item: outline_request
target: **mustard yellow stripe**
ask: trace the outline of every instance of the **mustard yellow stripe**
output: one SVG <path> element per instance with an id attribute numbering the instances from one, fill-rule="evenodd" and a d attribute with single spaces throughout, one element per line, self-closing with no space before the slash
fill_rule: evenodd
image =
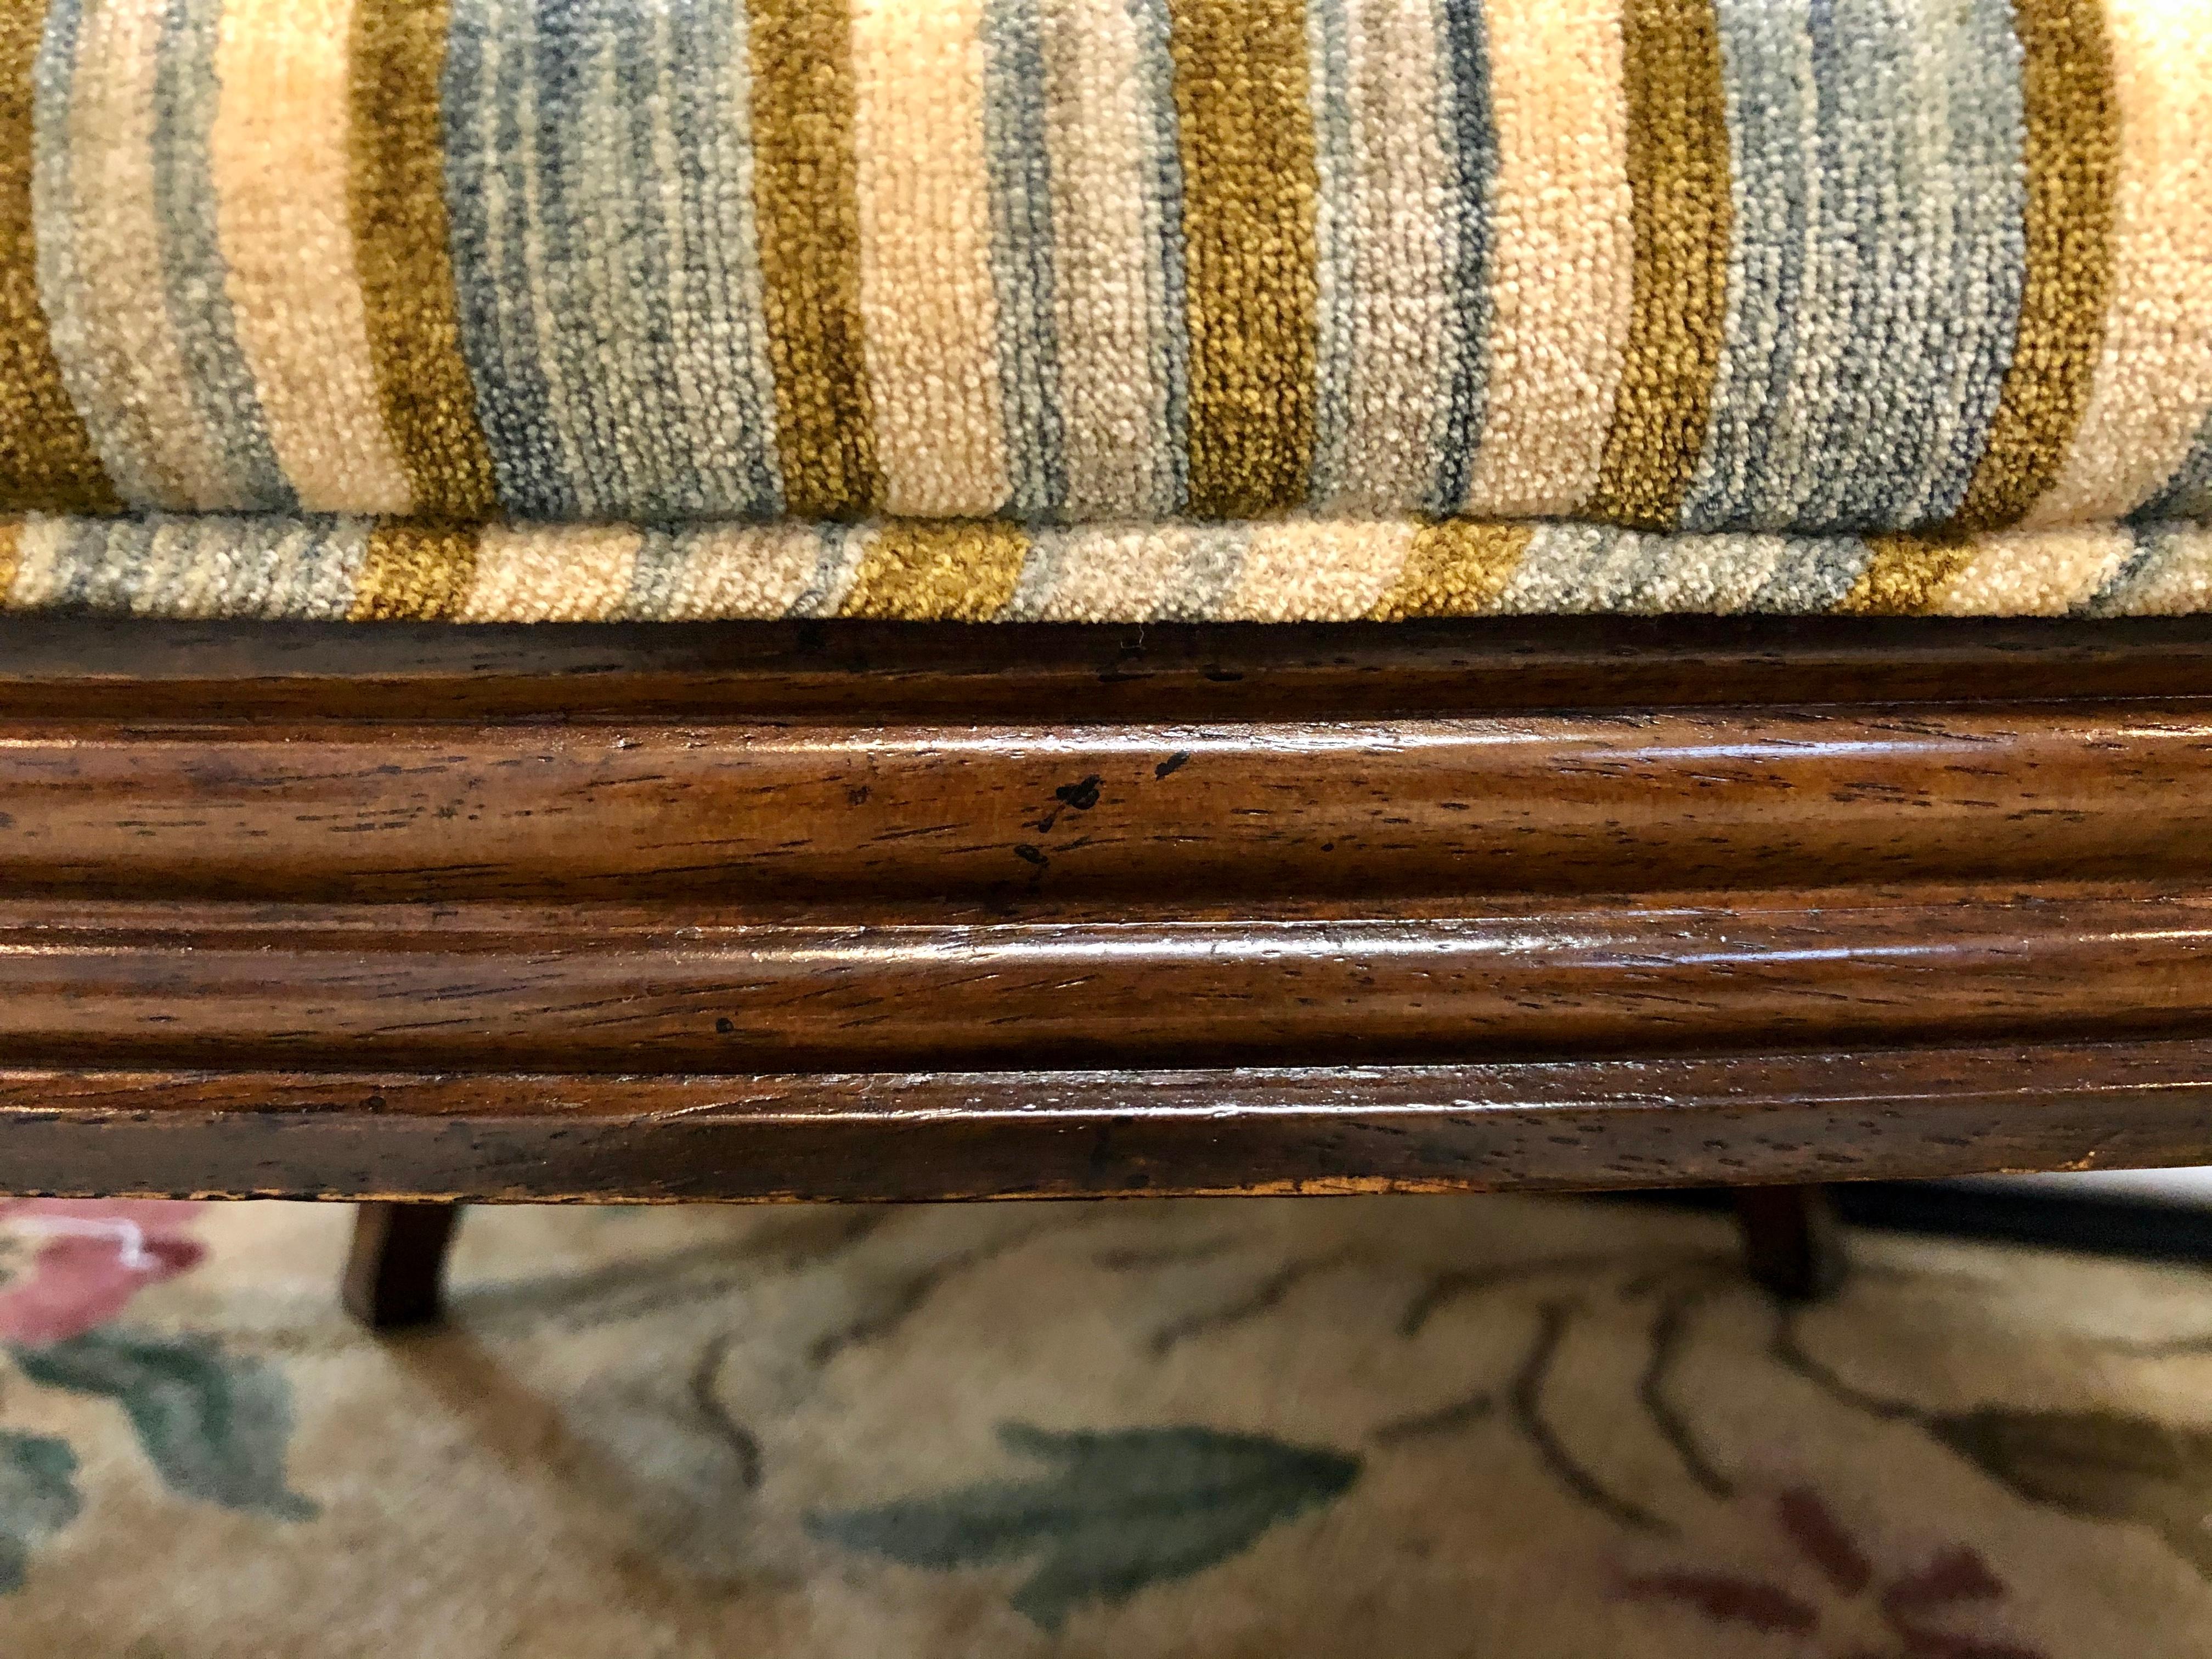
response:
<path id="1" fill-rule="evenodd" d="M 2112 53 L 2099 0 L 2013 0 L 2015 26 L 2023 51 L 2026 270 L 2014 346 L 1986 447 L 1956 517 L 1968 529 L 2002 526 L 2019 520 L 2056 479 L 2090 395 L 2111 290 L 2118 137 Z"/>
<path id="2" fill-rule="evenodd" d="M 21 567 L 23 522 L 20 517 L 12 515 L 0 520 L 0 609 L 5 609 L 7 596 L 11 592 Z"/>
<path id="3" fill-rule="evenodd" d="M 1725 327 L 1727 264 L 1732 227 L 1729 139 L 1718 30 L 1711 0 L 1629 0 L 1623 11 L 1624 69 L 1628 106 L 1627 172 L 1631 188 L 1633 259 L 1631 316 L 1619 392 L 1589 511 L 1595 519 L 1650 529 L 1674 527 L 1705 440 Z"/>
<path id="4" fill-rule="evenodd" d="M 1243 517 L 1297 505 L 1307 494 L 1315 430 L 1316 209 L 1318 178 L 1308 109 L 1308 54 L 1304 9 L 1297 0 L 1169 0 L 1182 167 L 1189 337 L 1189 511 L 1201 517 Z"/>
<path id="5" fill-rule="evenodd" d="M 750 11 L 755 191 L 769 354 L 775 383 L 778 444 L 787 511 L 795 516 L 846 519 L 864 515 L 879 502 L 884 489 L 872 435 L 872 400 L 865 362 L 859 258 L 859 215 L 853 142 L 855 102 L 849 22 L 843 0 L 753 0 Z"/>
<path id="6" fill-rule="evenodd" d="M 461 615 L 475 577 L 478 531 L 470 525 L 390 520 L 378 523 L 372 532 L 357 580 L 349 621 L 451 620 Z"/>
<path id="7" fill-rule="evenodd" d="M 447 26 L 447 0 L 360 0 L 352 33 L 350 211 L 364 299 L 368 340 L 385 424 L 409 479 L 415 510 L 431 516 L 482 517 L 498 508 L 494 472 L 461 350 L 443 190 L 440 89 Z"/>
<path id="8" fill-rule="evenodd" d="M 1425 525 L 1416 533 L 1400 575 L 1369 614 L 1376 621 L 1397 621 L 1417 617 L 1470 616 L 1486 611 L 1504 591 L 1528 547 L 1534 528 L 1532 525 L 1453 518 Z"/>
<path id="9" fill-rule="evenodd" d="M 1838 614 L 1872 615 L 1921 615 L 1933 610 L 1942 586 L 1973 560 L 1974 548 L 1965 536 L 1954 534 L 1894 534 L 1868 538 L 1873 556 L 1850 591 L 1834 608 Z"/>
<path id="10" fill-rule="evenodd" d="M 62 511 L 114 512 L 121 505 L 63 382 L 39 295 L 32 196 L 34 106 L 32 78 L 46 9 L 43 0 L 0 0 L 0 498 L 11 505 Z"/>
<path id="11" fill-rule="evenodd" d="M 850 617 L 980 622 L 994 619 L 1012 599 L 1028 547 L 1028 538 L 1019 527 L 994 520 L 960 522 L 891 522 L 872 534 L 839 615 Z"/>

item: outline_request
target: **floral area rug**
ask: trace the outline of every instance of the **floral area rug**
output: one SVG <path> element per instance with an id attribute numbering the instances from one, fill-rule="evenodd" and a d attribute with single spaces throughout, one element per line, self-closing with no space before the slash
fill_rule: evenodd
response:
<path id="1" fill-rule="evenodd" d="M 13 1202 L 0 1210 L 0 1653 L 144 1659 L 210 1656 L 1822 1656 L 1826 1659 L 2022 1659 L 2212 1653 L 2212 1273 L 2009 1249 L 1860 1236 L 1856 1278 L 1836 1302 L 1787 1314 L 1747 1285 L 1720 1218 L 1573 1200 L 1420 1198 L 862 1209 L 472 1209 L 463 1219 L 447 1328 L 379 1342 L 335 1309 L 348 1212 L 343 1206 Z"/>

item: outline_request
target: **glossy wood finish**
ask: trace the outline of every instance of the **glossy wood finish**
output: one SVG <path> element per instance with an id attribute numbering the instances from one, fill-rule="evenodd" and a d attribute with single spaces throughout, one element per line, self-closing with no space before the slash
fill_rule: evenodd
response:
<path id="1" fill-rule="evenodd" d="M 1927 1176 L 1975 1170 L 2114 1168 L 2203 1162 L 2212 1145 L 2212 1039 L 2166 1042 L 1504 1062 L 1462 1066 L 715 1076 L 12 1071 L 0 1073 L 0 1131 L 9 1188 L 24 1192 L 516 1200 L 867 1200 L 1633 1188 Z"/>
<path id="2" fill-rule="evenodd" d="M 1896 880 L 2184 876 L 2206 868 L 2200 827 L 2212 813 L 2212 703 L 2148 702 L 1509 714 L 1479 719 L 1043 727 L 471 725 L 0 721 L 0 879 L 10 891 L 335 900 L 509 897 L 870 900 L 1281 896 L 1564 892 Z"/>
<path id="3" fill-rule="evenodd" d="M 1665 706 L 2212 696 L 2212 634 L 2197 617 L 2102 620 L 1578 617 L 1363 624 L 957 625 L 866 622 L 500 625 L 330 624 L 264 622 L 154 624 L 93 618 L 0 617 L 0 707 L 22 717 L 137 720 L 149 714 L 365 720 L 763 720 L 879 723 L 1402 719 L 1537 708 L 1637 709 Z"/>
<path id="4" fill-rule="evenodd" d="M 1553 622 L 1375 628 L 933 629 L 755 626 L 548 630 L 27 623 L 0 622 L 0 1188 L 421 1199 L 905 1198 L 1728 1183 L 2207 1159 L 2212 1143 L 2212 634 L 2200 624 Z"/>
<path id="5" fill-rule="evenodd" d="M 2033 1037 L 2094 1039 L 2212 1025 L 2212 896 L 2073 887 L 1676 895 L 1607 904 L 1534 900 L 1294 907 L 1277 914 L 1056 913 L 1002 920 L 885 906 L 867 921 L 748 920 L 710 907 L 0 902 L 0 1051 L 19 1064 L 205 1066 L 248 1054 L 261 1066 L 623 1073 L 1387 1063 L 1534 1054 L 1626 1054 Z"/>

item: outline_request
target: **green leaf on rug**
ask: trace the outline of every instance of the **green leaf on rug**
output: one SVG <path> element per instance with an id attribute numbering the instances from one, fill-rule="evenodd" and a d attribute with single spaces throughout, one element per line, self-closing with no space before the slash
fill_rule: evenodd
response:
<path id="1" fill-rule="evenodd" d="M 100 1328 L 54 1345 L 13 1349 L 18 1366 L 32 1382 L 115 1400 L 122 1405 L 148 1456 L 168 1487 L 183 1496 L 295 1522 L 313 1517 L 317 1506 L 289 1489 L 283 1470 L 291 1420 L 289 1386 L 279 1370 L 255 1358 L 226 1355 L 213 1340 L 194 1334 L 163 1335 Z"/>
<path id="2" fill-rule="evenodd" d="M 2021 1496 L 2091 1519 L 2145 1523 L 2203 1575 L 2212 1579 L 2212 1431 L 2168 1426 L 2151 1419 L 2101 1412 L 2016 1412 L 1990 1406 L 1962 1415 L 1931 1417 L 1927 1425 L 1937 1437 Z"/>
<path id="3" fill-rule="evenodd" d="M 21 1588 L 33 1545 L 74 1520 L 82 1504 L 74 1480 L 78 1464 L 70 1445 L 56 1437 L 0 1431 L 0 1595 Z"/>
<path id="4" fill-rule="evenodd" d="M 1045 1629 L 1057 1629 L 1073 1608 L 1087 1601 L 1120 1602 L 1151 1584 L 1186 1577 L 1236 1555 L 1273 1526 L 1340 1496 L 1360 1472 L 1357 1456 L 1194 1426 L 1063 1433 L 1007 1424 L 999 1432 L 1007 1449 L 1052 1467 L 1030 1480 L 988 1482 L 872 1508 L 808 1516 L 808 1530 L 817 1537 L 919 1567 L 941 1571 L 1041 1555 L 1036 1569 L 1011 1599 L 1014 1608 Z"/>

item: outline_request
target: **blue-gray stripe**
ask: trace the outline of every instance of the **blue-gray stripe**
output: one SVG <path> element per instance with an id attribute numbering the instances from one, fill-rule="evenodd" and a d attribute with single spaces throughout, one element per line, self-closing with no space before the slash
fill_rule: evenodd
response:
<path id="1" fill-rule="evenodd" d="M 684 252 L 677 264 L 684 274 L 672 320 L 686 407 L 703 410 L 724 435 L 728 450 L 704 469 L 704 493 L 715 511 L 732 516 L 772 519 L 784 511 L 783 483 L 775 438 L 774 377 L 769 352 L 754 193 L 749 21 L 741 0 L 694 0 L 678 9 L 672 62 L 682 70 L 672 102 L 683 210 L 678 227 Z"/>
<path id="2" fill-rule="evenodd" d="M 1923 46 L 1943 53 L 1932 68 L 1949 139 L 1947 155 L 1950 254 L 1932 279 L 1930 300 L 1942 316 L 1941 343 L 1931 349 L 1948 372 L 1929 382 L 1937 412 L 1919 475 L 1905 486 L 1898 523 L 1909 528 L 1948 520 L 1963 501 L 1986 443 L 2013 350 L 2026 268 L 2025 120 L 2020 44 L 2013 26 L 2010 0 L 1961 0 L 1955 29 L 1943 28 Z M 1923 96 L 1938 96 L 1923 81 Z"/>
<path id="3" fill-rule="evenodd" d="M 1356 321 L 1354 243 L 1352 205 L 1356 195 L 1356 162 L 1349 91 L 1349 38 L 1344 0 L 1309 0 L 1307 9 L 1316 173 L 1319 185 L 1316 207 L 1317 307 L 1314 441 L 1308 500 L 1310 507 L 1323 508 L 1353 486 L 1346 473 Z"/>
<path id="4" fill-rule="evenodd" d="M 1795 366 L 1803 294 L 1812 168 L 1805 152 L 1810 111 L 1810 44 L 1794 12 L 1761 0 L 1717 0 L 1716 8 L 1729 133 L 1733 224 L 1723 346 L 1717 365 L 1706 441 L 1683 505 L 1681 524 L 1692 531 L 1772 525 L 1772 510 L 1761 511 L 1775 417 Z"/>
<path id="5" fill-rule="evenodd" d="M 1930 236 L 1929 156 L 1916 154 L 1915 126 L 1923 117 L 1911 88 L 1914 43 L 1910 21 L 1886 0 L 1816 0 L 1811 9 L 1821 94 L 1822 247 L 1829 252 L 1832 368 L 1808 436 L 1811 464 L 1799 483 L 1793 520 L 1802 527 L 1838 530 L 1885 527 L 1893 523 L 1896 500 L 1925 452 L 1929 416 L 1927 295 L 1914 285 Z M 1928 27 L 1942 27 L 1938 15 L 1923 20 Z"/>
<path id="6" fill-rule="evenodd" d="M 2208 414 L 2197 435 L 2189 455 L 2175 475 L 2131 517 L 2140 522 L 2163 517 L 2212 518 L 2212 412 Z"/>
<path id="7" fill-rule="evenodd" d="M 625 250 L 605 246 L 592 221 L 594 171 L 604 165 L 610 113 L 592 87 L 604 45 L 595 0 L 544 6 L 525 0 L 536 11 L 538 48 L 532 64 L 531 125 L 538 167 L 538 211 L 531 226 L 542 258 L 547 325 L 541 361 L 559 389 L 565 437 L 577 457 L 578 471 L 571 480 L 583 517 L 605 520 L 623 514 L 625 483 L 621 425 L 612 398 L 623 374 L 608 347 L 614 331 L 608 266 L 623 258 Z"/>
<path id="8" fill-rule="evenodd" d="M 250 368 L 239 344 L 222 255 L 210 148 L 219 92 L 214 65 L 222 0 L 168 0 L 156 65 L 152 170 L 167 316 L 177 338 L 191 397 L 212 449 L 221 455 L 226 473 L 222 500 L 198 502 L 202 507 L 283 511 L 296 501 L 273 449 Z"/>
<path id="9" fill-rule="evenodd" d="M 2122 610 L 2125 595 L 2162 557 L 2166 536 L 2157 526 L 2135 526 L 2129 528 L 2132 545 L 2128 555 L 2109 574 L 2094 593 L 2073 605 L 2073 614 L 2094 617 L 2110 616 Z"/>
<path id="10" fill-rule="evenodd" d="M 690 560 L 696 538 L 668 526 L 646 526 L 635 554 L 623 602 L 616 613 L 616 619 L 651 620 L 668 617 L 673 609 L 674 598 Z"/>
<path id="11" fill-rule="evenodd" d="M 536 349 L 540 295 L 530 276 L 525 252 L 531 234 L 534 133 L 524 118 L 533 32 L 520 20 L 535 14 L 526 3 L 513 19 L 507 0 L 452 0 L 441 94 L 449 228 L 461 337 L 503 506 L 526 518 L 570 519 L 579 511 L 573 468 L 555 419 L 550 386 Z"/>
<path id="12" fill-rule="evenodd" d="M 370 526 L 362 519 L 315 514 L 298 520 L 299 536 L 267 590 L 263 614 L 270 617 L 297 616 L 343 618 L 349 612 L 359 568 L 366 553 Z"/>
<path id="13" fill-rule="evenodd" d="M 1752 0 L 1718 0 L 1731 133 L 1735 221 L 1727 327 L 1706 449 L 1685 505 L 1684 526 L 1701 530 L 1821 526 L 1846 530 L 1911 527 L 1948 515 L 1970 481 L 2009 355 L 2024 264 L 2018 52 L 2005 0 L 1967 0 L 1956 9 L 1904 15 L 1885 0 L 1814 0 L 1802 13 Z"/>
<path id="14" fill-rule="evenodd" d="M 1152 114 L 1155 174 L 1151 196 L 1157 210 L 1161 301 L 1160 360 L 1151 366 L 1164 392 L 1165 466 L 1169 487 L 1163 495 L 1141 507 L 1163 515 L 1182 513 L 1188 505 L 1189 320 L 1183 222 L 1184 194 L 1177 111 L 1175 100 L 1168 0 L 1129 0 L 1146 104 Z"/>
<path id="15" fill-rule="evenodd" d="M 1446 514 L 1463 502 L 1486 416 L 1486 370 L 1492 303 L 1490 289 L 1490 198 L 1498 165 L 1498 143 L 1492 107 L 1486 22 L 1479 0 L 1446 0 L 1441 8 L 1443 31 L 1441 58 L 1449 80 L 1441 131 L 1446 155 L 1455 174 L 1455 201 L 1449 252 L 1449 367 L 1438 433 L 1440 449 L 1428 508 Z"/>
<path id="16" fill-rule="evenodd" d="M 983 124 L 990 184 L 993 274 L 997 306 L 1000 391 L 1013 514 L 1030 522 L 1061 518 L 1068 495 L 1056 325 L 1050 165 L 1045 107 L 1045 69 L 1036 0 L 988 0 L 981 31 L 984 70 Z"/>
<path id="17" fill-rule="evenodd" d="M 1831 611 L 1849 595 L 1875 555 L 1870 544 L 1856 537 L 1789 537 L 1783 556 L 1745 609 L 1757 613 L 1816 614 Z"/>
<path id="18" fill-rule="evenodd" d="M 729 0 L 648 8 L 607 0 L 539 7 L 530 0 L 457 0 L 447 73 L 448 182 L 464 337 L 504 500 L 518 514 L 593 518 L 770 517 L 781 509 L 781 483 L 769 441 L 769 381 L 752 222 L 743 21 Z"/>
<path id="19" fill-rule="evenodd" d="M 148 560 L 159 515 L 115 519 L 93 518 L 80 521 L 70 528 L 64 545 L 64 578 L 54 596 L 54 610 L 112 613 L 128 611 L 140 571 Z"/>

